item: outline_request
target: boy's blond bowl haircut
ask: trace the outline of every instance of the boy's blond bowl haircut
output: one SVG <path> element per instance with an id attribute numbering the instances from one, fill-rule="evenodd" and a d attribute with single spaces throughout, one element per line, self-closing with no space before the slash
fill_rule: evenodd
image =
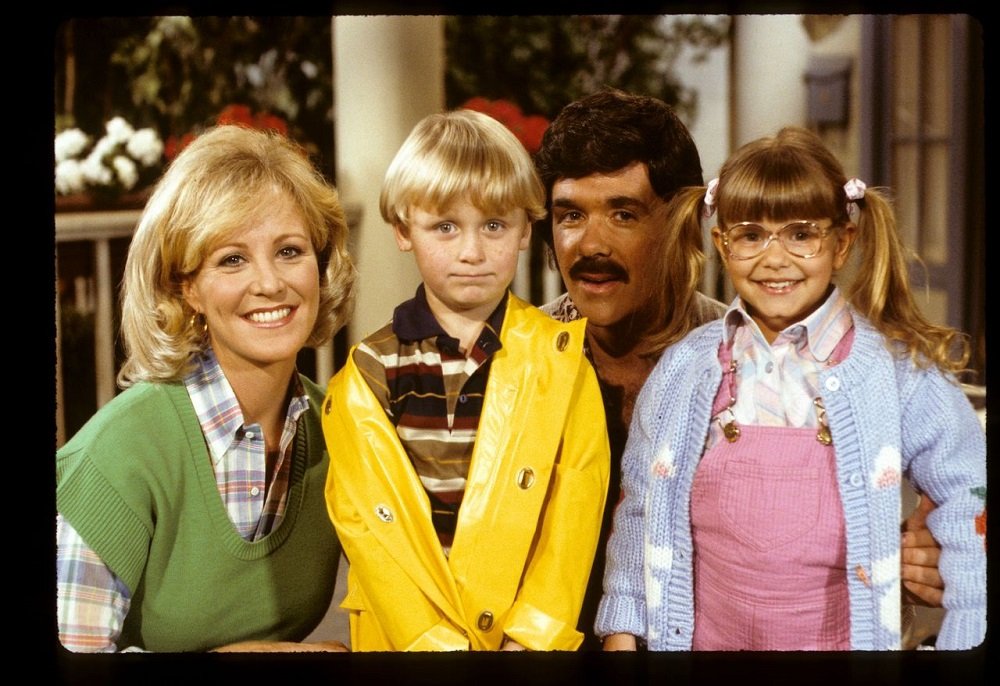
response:
<path id="1" fill-rule="evenodd" d="M 182 378 L 193 356 L 204 348 L 206 340 L 182 294 L 182 282 L 193 277 L 212 248 L 229 233 L 246 226 L 274 203 L 276 192 L 286 195 L 299 209 L 317 255 L 320 277 L 320 303 L 317 319 L 307 345 L 322 345 L 349 318 L 352 306 L 355 270 L 346 248 L 347 227 L 336 190 L 325 181 L 300 147 L 280 135 L 236 126 L 220 126 L 200 136 L 177 157 L 160 180 L 144 210 L 129 249 L 122 289 L 122 335 L 127 357 L 117 379 L 122 388 L 139 381 L 167 381 Z"/>
<path id="2" fill-rule="evenodd" d="M 507 213 L 513 208 L 523 208 L 532 222 L 545 217 L 544 191 L 532 161 L 525 148 L 505 126 L 489 116 L 468 109 L 430 115 L 417 124 L 405 141 L 388 168 L 380 197 L 380 208 L 383 219 L 391 225 L 407 225 L 409 207 L 442 209 L 451 202 L 464 198 L 486 213 Z"/>

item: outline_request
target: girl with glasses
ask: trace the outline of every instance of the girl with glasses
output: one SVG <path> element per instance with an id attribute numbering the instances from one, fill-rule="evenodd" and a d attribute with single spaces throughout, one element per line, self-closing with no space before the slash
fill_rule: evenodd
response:
<path id="1" fill-rule="evenodd" d="M 939 506 L 927 521 L 940 545 L 945 614 L 936 647 L 963 650 L 982 643 L 985 633 L 985 436 L 955 377 L 968 360 L 968 344 L 959 332 L 929 323 L 919 312 L 910 291 L 905 257 L 891 206 L 883 194 L 846 175 L 816 134 L 790 127 L 738 149 L 709 186 L 682 190 L 670 205 L 664 266 L 700 253 L 701 219 L 719 211 L 712 236 L 738 295 L 722 319 L 703 326 L 664 353 L 639 395 L 623 460 L 623 499 L 616 511 L 596 629 L 608 649 L 629 649 L 645 643 L 653 650 L 880 650 L 900 648 L 900 483 L 904 477 Z M 834 285 L 856 241 L 860 254 L 854 280 Z"/>

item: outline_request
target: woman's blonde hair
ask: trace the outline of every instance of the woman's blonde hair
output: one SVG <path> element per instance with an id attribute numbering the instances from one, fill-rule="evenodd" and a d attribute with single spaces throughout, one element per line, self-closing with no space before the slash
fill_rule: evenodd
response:
<path id="1" fill-rule="evenodd" d="M 383 219 L 391 225 L 408 225 L 408 209 L 413 207 L 442 208 L 459 198 L 466 198 L 485 213 L 505 213 L 517 208 L 525 209 L 530 223 L 545 217 L 545 193 L 529 154 L 512 132 L 492 117 L 470 110 L 456 110 L 427 116 L 416 125 L 402 145 L 388 168 L 380 196 L 380 208 Z"/>
<path id="2" fill-rule="evenodd" d="M 858 207 L 856 244 L 860 253 L 860 264 L 852 284 L 842 284 L 845 296 L 854 308 L 882 333 L 895 351 L 908 355 L 915 364 L 922 367 L 934 364 L 944 371 L 957 372 L 963 370 L 969 358 L 967 337 L 952 328 L 932 324 L 920 313 L 910 290 L 907 261 L 908 254 L 898 234 L 895 216 L 886 191 L 867 187 L 862 198 L 849 202 L 845 189 L 848 180 L 839 162 L 814 132 L 798 127 L 785 127 L 773 137 L 766 137 L 745 145 L 730 157 L 720 171 L 715 197 L 720 230 L 737 221 L 769 220 L 778 222 L 799 218 L 830 218 L 836 227 L 842 227 L 851 221 L 848 206 L 852 202 Z M 696 188 L 685 192 L 681 231 L 701 233 L 700 214 L 706 188 Z"/>
<path id="3" fill-rule="evenodd" d="M 301 214 L 317 256 L 320 276 L 320 301 L 317 319 L 307 345 L 323 345 L 349 316 L 352 307 L 355 270 L 346 245 L 348 230 L 336 191 L 310 163 L 304 150 L 281 135 L 235 126 L 219 126 L 198 137 L 176 158 L 158 183 L 143 212 L 129 249 L 122 289 L 122 336 L 127 357 L 117 379 L 124 388 L 139 381 L 169 381 L 182 377 L 194 355 L 204 349 L 207 340 L 193 311 L 183 297 L 182 284 L 194 276 L 217 241 L 246 225 L 274 203 L 276 192 L 290 199 Z"/>

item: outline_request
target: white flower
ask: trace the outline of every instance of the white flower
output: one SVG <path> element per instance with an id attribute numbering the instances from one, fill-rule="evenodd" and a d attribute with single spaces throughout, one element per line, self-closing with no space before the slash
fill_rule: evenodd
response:
<path id="1" fill-rule="evenodd" d="M 135 185 L 138 179 L 138 171 L 134 161 L 130 158 L 124 155 L 118 155 L 113 158 L 112 164 L 115 170 L 118 180 L 126 190 L 132 189 Z"/>
<path id="2" fill-rule="evenodd" d="M 663 585 L 648 569 L 645 574 L 645 590 L 647 610 L 654 611 L 658 609 L 662 603 L 663 599 Z"/>
<path id="3" fill-rule="evenodd" d="M 246 66 L 245 71 L 245 75 L 250 85 L 256 88 L 260 88 L 264 82 L 264 73 L 262 68 L 254 63 Z"/>
<path id="4" fill-rule="evenodd" d="M 55 181 L 56 189 L 59 194 L 65 195 L 83 192 L 86 185 L 82 168 L 80 162 L 75 159 L 66 159 L 61 161 L 56 165 L 55 172 Z"/>
<path id="5" fill-rule="evenodd" d="M 56 177 L 56 189 L 59 194 L 68 194 L 103 187 L 127 191 L 133 189 L 140 180 L 140 167 L 151 167 L 161 161 L 164 146 L 157 132 L 150 127 L 137 131 L 122 117 L 115 117 L 105 123 L 106 133 L 87 150 L 91 139 L 79 129 L 68 129 L 55 136 Z"/>
<path id="6" fill-rule="evenodd" d="M 311 79 L 315 78 L 318 74 L 318 68 L 315 64 L 308 60 L 303 60 L 300 64 L 301 71 L 307 78 Z"/>
<path id="7" fill-rule="evenodd" d="M 650 568 L 659 570 L 670 569 L 672 565 L 673 552 L 671 547 L 656 546 L 647 544 L 645 549 L 646 563 Z"/>
<path id="8" fill-rule="evenodd" d="M 55 158 L 58 163 L 77 156 L 83 151 L 87 144 L 88 138 L 79 128 L 70 128 L 56 135 L 54 144 L 55 148 Z"/>
<path id="9" fill-rule="evenodd" d="M 125 143 L 130 139 L 134 132 L 133 127 L 123 118 L 119 116 L 113 118 L 107 122 L 106 127 L 107 137 L 111 139 L 114 143 Z"/>
<path id="10" fill-rule="evenodd" d="M 144 166 L 149 167 L 157 163 L 160 159 L 163 152 L 163 145 L 157 133 L 151 128 L 143 128 L 136 132 L 127 143 L 126 148 L 127 152 Z"/>
<path id="11" fill-rule="evenodd" d="M 81 171 L 86 181 L 91 184 L 105 186 L 110 184 L 113 178 L 111 170 L 103 164 L 102 157 L 93 152 L 81 163 Z"/>
<path id="12" fill-rule="evenodd" d="M 88 156 L 88 158 L 97 158 L 99 161 L 106 157 L 115 149 L 118 144 L 110 135 L 106 135 L 98 140 Z"/>
<path id="13" fill-rule="evenodd" d="M 661 478 L 670 478 L 674 476 L 675 470 L 675 462 L 673 453 L 670 445 L 665 444 L 655 458 L 651 465 L 651 472 L 653 476 Z"/>
<path id="14" fill-rule="evenodd" d="M 884 446 L 879 452 L 875 460 L 871 481 L 877 489 L 895 487 L 901 483 L 901 458 L 898 448 L 891 446 Z"/>

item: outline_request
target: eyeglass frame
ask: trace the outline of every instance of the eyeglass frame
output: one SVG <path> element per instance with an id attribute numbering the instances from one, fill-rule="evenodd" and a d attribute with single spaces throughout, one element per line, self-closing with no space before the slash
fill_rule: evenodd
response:
<path id="1" fill-rule="evenodd" d="M 823 249 L 823 242 L 838 225 L 834 223 L 826 227 L 821 228 L 816 222 L 809 220 L 798 220 L 787 223 L 776 232 L 769 231 L 757 222 L 739 222 L 730 226 L 720 233 L 721 240 L 729 257 L 736 260 L 746 260 L 758 258 L 765 253 L 775 238 L 788 254 L 803 259 L 811 259 L 819 255 Z M 821 232 L 819 248 L 814 252 L 808 255 L 800 255 L 791 251 L 780 236 L 785 230 L 795 225 L 808 225 Z M 759 252 L 751 256 L 744 257 L 735 255 L 730 247 L 729 233 L 735 229 L 750 226 L 757 227 L 769 234 Z"/>

